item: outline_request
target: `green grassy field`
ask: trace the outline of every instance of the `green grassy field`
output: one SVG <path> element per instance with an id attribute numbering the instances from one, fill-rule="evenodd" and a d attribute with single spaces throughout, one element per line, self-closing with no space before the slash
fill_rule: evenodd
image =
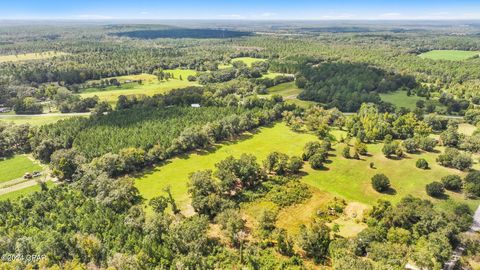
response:
<path id="1" fill-rule="evenodd" d="M 50 58 L 58 56 L 67 55 L 67 54 L 62 52 L 46 51 L 48 52 L 36 53 L 30 53 L 14 55 L 0 55 L 0 62 L 14 62 L 21 61 L 38 60 Z"/>
<path id="2" fill-rule="evenodd" d="M 283 83 L 269 88 L 268 90 L 268 94 L 264 96 L 269 96 L 273 94 L 278 94 L 282 96 L 286 101 L 288 103 L 295 104 L 300 107 L 305 108 L 309 108 L 307 107 L 313 106 L 318 103 L 311 101 L 306 101 L 297 99 L 296 97 L 302 90 L 297 87 L 296 88 L 295 82 L 290 82 L 286 83 Z"/>
<path id="3" fill-rule="evenodd" d="M 258 62 L 263 62 L 267 60 L 265 59 L 258 58 L 246 57 L 239 57 L 231 60 L 232 64 L 234 62 L 240 61 L 244 63 L 248 66 L 251 67 L 253 63 Z"/>
<path id="4" fill-rule="evenodd" d="M 444 175 L 454 174 L 465 175 L 460 171 L 443 167 L 437 164 L 435 160 L 440 153 L 432 153 L 410 154 L 401 160 L 388 159 L 382 154 L 381 149 L 384 144 L 378 144 L 369 144 L 368 149 L 370 156 L 362 157 L 362 160 L 347 159 L 343 158 L 341 152 L 344 146 L 343 144 L 339 144 L 335 149 L 334 156 L 330 157 L 331 163 L 326 165 L 326 170 L 314 170 L 307 166 L 304 171 L 308 174 L 302 178 L 304 182 L 313 186 L 334 196 L 341 197 L 351 201 L 355 201 L 371 205 L 379 199 L 386 199 L 396 203 L 403 197 L 409 194 L 434 201 L 438 207 L 443 208 L 448 207 L 448 200 L 433 199 L 426 194 L 425 185 L 434 181 L 439 181 Z M 383 173 L 390 178 L 391 184 L 394 190 L 393 194 L 382 194 L 375 191 L 371 186 L 371 177 L 378 173 Z M 462 194 L 447 192 L 449 199 L 467 203 L 473 208 L 478 207 L 479 200 L 465 200 Z M 423 170 L 416 168 L 415 164 L 418 158 L 425 158 L 428 162 L 431 169 Z M 369 167 L 370 162 L 374 162 L 375 170 Z"/>
<path id="5" fill-rule="evenodd" d="M 69 118 L 74 117 L 85 117 L 85 116 L 63 115 L 54 115 L 42 114 L 44 115 L 32 116 L 24 116 L 4 117 L 0 118 L 0 122 L 10 123 L 11 122 L 15 124 L 29 124 L 33 126 L 40 126 L 42 125 L 54 123 L 60 120 Z"/>
<path id="6" fill-rule="evenodd" d="M 285 98 L 289 97 L 293 98 L 297 96 L 302 90 L 298 88 L 295 84 L 295 82 L 287 82 L 289 83 L 284 83 L 268 88 L 268 93 L 271 94 L 276 94 L 280 95 Z"/>
<path id="7" fill-rule="evenodd" d="M 383 101 L 388 102 L 393 104 L 397 107 L 404 107 L 408 109 L 413 110 L 416 108 L 416 102 L 420 100 L 427 102 L 427 100 L 423 97 L 421 97 L 414 95 L 407 96 L 407 92 L 399 90 L 399 91 L 392 92 L 388 93 L 382 93 L 381 92 L 380 97 Z M 429 103 L 430 102 L 431 102 L 435 105 L 437 109 L 445 109 L 445 106 L 438 101 L 439 100 L 430 99 Z"/>
<path id="8" fill-rule="evenodd" d="M 135 82 L 125 83 L 120 86 L 121 87 L 111 86 L 101 89 L 97 88 L 89 88 L 84 90 L 80 95 L 82 98 L 89 97 L 98 96 L 100 100 L 106 101 L 114 105 L 120 95 L 145 95 L 150 96 L 157 94 L 165 93 L 173 89 L 182 88 L 190 86 L 199 85 L 196 83 L 187 81 L 188 75 L 195 75 L 197 71 L 187 70 L 170 70 L 178 79 L 181 73 L 183 80 L 175 79 L 171 79 L 167 81 L 158 81 L 155 75 L 147 74 L 133 75 L 116 77 L 120 82 L 124 82 L 127 80 L 143 80 L 142 84 Z"/>
<path id="9" fill-rule="evenodd" d="M 166 165 L 157 167 L 144 175 L 136 179 L 136 185 L 143 197 L 148 200 L 156 196 L 163 194 L 162 189 L 169 185 L 174 196 L 182 210 L 188 210 L 190 201 L 187 191 L 188 174 L 199 170 L 214 169 L 214 164 L 222 160 L 231 155 L 239 157 L 242 153 L 248 153 L 255 154 L 260 162 L 272 151 L 280 151 L 292 155 L 298 155 L 301 153 L 305 143 L 316 139 L 314 135 L 306 134 L 294 133 L 282 123 L 270 128 L 263 128 L 256 134 L 246 134 L 243 139 L 235 142 L 230 142 L 220 145 L 209 151 L 205 151 L 191 154 L 186 156 L 175 158 L 170 161 Z"/>
<path id="10" fill-rule="evenodd" d="M 26 172 L 41 171 L 42 167 L 36 164 L 30 160 L 27 156 L 21 155 L 17 155 L 13 157 L 6 160 L 0 161 L 0 183 L 1 183 L 22 177 Z"/>
<path id="11" fill-rule="evenodd" d="M 419 100 L 426 100 L 425 98 L 414 95 L 407 96 L 407 92 L 405 91 L 394 91 L 396 92 L 385 93 L 381 93 L 380 96 L 383 101 L 391 103 L 398 107 L 404 107 L 408 109 L 413 110 L 416 108 L 416 102 Z"/>
<path id="12" fill-rule="evenodd" d="M 453 200 L 467 203 L 473 208 L 478 206 L 479 200 L 465 200 L 463 195 L 450 192 L 446 192 L 449 198 L 444 200 L 434 199 L 428 196 L 425 191 L 425 185 L 433 181 L 438 181 L 444 176 L 450 174 L 465 174 L 456 170 L 445 168 L 436 164 L 435 160 L 439 153 L 426 153 L 410 155 L 401 160 L 386 159 L 381 152 L 382 144 L 372 144 L 368 145 L 370 156 L 357 160 L 343 158 L 341 154 L 344 144 L 337 144 L 325 170 L 313 170 L 307 164 L 303 170 L 305 174 L 301 180 L 318 190 L 320 198 L 328 198 L 339 197 L 351 202 L 358 202 L 368 205 L 372 205 L 379 199 L 385 199 L 395 202 L 409 194 L 434 201 L 437 206 L 443 209 L 448 207 L 448 200 Z M 292 131 L 281 122 L 273 127 L 263 128 L 255 135 L 249 134 L 241 140 L 220 145 L 210 151 L 204 151 L 173 159 L 163 166 L 159 166 L 136 179 L 136 185 L 143 197 L 147 199 L 163 194 L 162 189 L 169 186 L 181 209 L 187 213 L 192 211 L 189 207 L 190 200 L 187 191 L 188 174 L 198 170 L 213 169 L 215 164 L 230 155 L 238 156 L 243 153 L 250 153 L 255 154 L 260 162 L 272 151 L 284 152 L 290 155 L 301 155 L 304 144 L 309 141 L 316 140 L 315 136 L 305 133 L 297 133 Z M 371 188 L 371 177 L 377 173 L 385 173 L 390 179 L 395 192 L 391 194 L 380 194 Z M 420 157 L 425 158 L 432 168 L 428 170 L 420 170 L 415 167 L 415 162 Z M 375 162 L 376 169 L 369 168 L 369 162 Z M 332 133 L 337 137 L 344 132 L 336 131 Z M 312 201 L 311 205 L 318 206 L 317 201 Z M 296 215 L 299 213 L 289 213 L 285 215 Z M 305 218 L 310 213 L 304 213 Z"/>
<path id="13" fill-rule="evenodd" d="M 218 69 L 224 69 L 233 67 L 231 63 L 236 62 L 241 62 L 245 63 L 248 67 L 251 67 L 253 63 L 257 62 L 261 62 L 266 61 L 266 59 L 247 57 L 237 57 L 239 58 L 235 58 L 231 59 L 230 64 L 220 64 L 218 67 Z"/>
<path id="14" fill-rule="evenodd" d="M 13 200 L 19 198 L 20 196 L 24 196 L 41 190 L 40 186 L 37 184 L 26 188 L 15 191 L 1 195 L 0 196 L 0 200 L 9 200 L 7 199 Z M 51 187 L 55 184 L 51 181 L 48 181 L 47 184 L 48 187 Z"/>
<path id="15" fill-rule="evenodd" d="M 439 60 L 462 61 L 467 60 L 479 55 L 480 53 L 479 51 L 473 51 L 451 50 L 433 50 L 428 52 L 420 54 L 419 57 L 427 59 L 438 60 Z"/>
<path id="16" fill-rule="evenodd" d="M 466 123 L 460 123 L 458 127 L 458 132 L 465 135 L 470 136 L 476 131 L 477 127 L 473 125 Z"/>

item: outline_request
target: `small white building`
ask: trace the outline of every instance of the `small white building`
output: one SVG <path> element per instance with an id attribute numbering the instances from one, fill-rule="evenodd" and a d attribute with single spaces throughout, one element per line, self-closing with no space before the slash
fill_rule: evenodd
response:
<path id="1" fill-rule="evenodd" d="M 191 107 L 196 108 L 202 107 L 200 106 L 202 105 L 198 104 L 194 103 L 196 104 L 191 104 Z"/>

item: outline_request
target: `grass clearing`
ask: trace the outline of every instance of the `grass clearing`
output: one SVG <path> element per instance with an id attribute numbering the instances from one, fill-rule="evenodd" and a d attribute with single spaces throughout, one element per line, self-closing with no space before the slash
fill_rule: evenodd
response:
<path id="1" fill-rule="evenodd" d="M 336 197 L 345 199 L 349 202 L 357 202 L 367 205 L 374 205 L 378 199 L 386 199 L 395 203 L 408 194 L 433 201 L 440 209 L 447 209 L 451 200 L 467 203 L 472 209 L 478 206 L 479 200 L 466 200 L 462 194 L 447 192 L 448 199 L 435 199 L 428 196 L 425 190 L 425 185 L 434 181 L 439 181 L 443 176 L 451 174 L 465 175 L 465 173 L 438 165 L 435 160 L 440 153 L 429 153 L 411 154 L 400 160 L 387 159 L 381 152 L 382 143 L 368 145 L 369 156 L 364 157 L 360 160 L 342 158 L 343 143 L 334 144 L 334 148 L 325 169 L 319 170 L 312 170 L 307 163 L 303 170 L 305 174 L 300 180 L 319 190 L 318 196 L 314 196 L 314 200 L 298 206 L 303 208 L 312 210 L 321 203 L 320 198 L 331 198 Z M 159 166 L 138 177 L 135 183 L 140 192 L 147 201 L 152 198 L 162 194 L 165 187 L 170 186 L 173 195 L 182 211 L 191 213 L 190 200 L 187 190 L 188 175 L 198 170 L 214 169 L 214 164 L 224 159 L 229 155 L 238 156 L 244 153 L 251 153 L 257 156 L 259 163 L 272 151 L 279 151 L 291 155 L 301 155 L 305 143 L 317 139 L 314 135 L 306 133 L 297 133 L 292 131 L 283 123 L 279 123 L 271 127 L 262 128 L 255 134 L 245 134 L 241 140 L 225 143 L 207 151 L 201 151 L 173 159 L 163 166 Z M 382 194 L 375 191 L 371 186 L 371 177 L 378 173 L 384 173 L 389 177 L 394 190 L 393 194 Z M 290 211 L 286 210 L 279 220 L 286 219 L 292 215 L 292 220 L 285 224 L 291 223 L 295 227 L 294 219 L 302 223 L 311 217 L 310 210 L 303 212 L 294 206 Z M 415 164 L 418 158 L 425 158 L 430 165 L 431 169 L 423 170 L 416 168 Z M 335 130 L 332 134 L 338 137 L 346 132 Z M 256 209 L 245 210 L 256 216 Z M 374 162 L 375 170 L 369 167 L 369 162 Z M 256 207 L 252 208 L 260 209 L 267 206 Z"/>
<path id="2" fill-rule="evenodd" d="M 271 72 L 267 72 L 267 73 L 262 75 L 262 77 L 266 78 L 273 79 L 278 76 L 293 76 L 292 74 L 282 73 Z"/>
<path id="3" fill-rule="evenodd" d="M 302 90 L 298 88 L 295 84 L 295 82 L 289 82 L 285 83 L 279 84 L 278 85 L 268 88 L 268 93 L 271 94 L 276 94 L 280 95 L 285 98 L 295 98 Z"/>
<path id="4" fill-rule="evenodd" d="M 473 135 L 473 134 L 477 128 L 473 125 L 466 123 L 460 123 L 458 127 L 458 132 L 467 136 L 469 136 Z"/>
<path id="5" fill-rule="evenodd" d="M 4 194 L 0 195 L 0 201 L 3 200 L 9 200 L 7 199 L 13 200 L 19 198 L 19 197 L 28 195 L 41 190 L 40 185 L 37 184 L 35 185 L 18 190 Z M 51 181 L 47 181 L 47 187 L 51 187 L 55 184 Z"/>
<path id="6" fill-rule="evenodd" d="M 151 96 L 157 94 L 162 94 L 174 89 L 183 88 L 190 86 L 197 86 L 198 84 L 194 82 L 190 82 L 182 75 L 183 80 L 173 79 L 166 81 L 158 81 L 155 75 L 145 74 L 140 75 L 145 77 L 145 81 L 140 84 L 136 82 L 131 82 L 125 83 L 118 87 L 114 86 L 109 86 L 105 88 L 89 88 L 84 90 L 80 95 L 82 98 L 98 96 L 100 100 L 114 104 L 118 101 L 118 96 L 123 95 L 142 95 Z M 131 79 L 125 79 L 125 77 L 121 77 L 121 80 L 139 80 L 139 75 L 134 75 L 138 77 L 128 77 Z M 177 75 L 186 74 L 189 72 L 183 71 L 178 71 Z"/>
<path id="7" fill-rule="evenodd" d="M 240 61 L 244 63 L 249 67 L 251 67 L 253 63 L 258 62 L 263 62 L 267 60 L 265 59 L 260 58 L 244 57 L 237 57 L 239 58 L 234 58 L 231 60 L 231 64 L 232 63 Z"/>
<path id="8" fill-rule="evenodd" d="M 419 55 L 419 57 L 426 59 L 439 60 L 461 61 L 472 59 L 479 56 L 480 52 L 478 51 L 474 51 L 452 50 L 431 50 L 433 51 L 426 52 Z"/>
<path id="9" fill-rule="evenodd" d="M 407 96 L 407 92 L 399 90 L 400 91 L 396 91 L 388 93 L 381 93 L 380 96 L 383 101 L 388 102 L 393 104 L 397 107 L 404 107 L 408 109 L 413 110 L 416 108 L 416 102 L 420 100 L 422 100 L 426 101 L 426 99 L 425 98 L 414 95 Z"/>
<path id="10" fill-rule="evenodd" d="M 40 114 L 42 115 L 31 116 L 27 116 L 15 115 L 2 117 L 0 118 L 0 122 L 11 123 L 18 124 L 16 125 L 25 124 L 29 124 L 33 126 L 39 126 L 54 123 L 60 120 L 69 118 L 74 117 L 84 117 L 86 116 L 70 115 L 56 115 Z"/>
<path id="11" fill-rule="evenodd" d="M 286 82 L 288 83 L 284 83 L 268 88 L 268 94 L 265 96 L 271 96 L 269 95 L 276 94 L 281 95 L 287 103 L 294 104 L 298 106 L 303 108 L 307 108 L 315 105 L 319 103 L 312 101 L 307 101 L 301 100 L 296 98 L 297 96 L 302 90 L 298 88 L 295 84 L 295 82 Z"/>
<path id="12" fill-rule="evenodd" d="M 61 56 L 67 55 L 67 53 L 61 52 L 49 51 L 45 51 L 47 52 L 35 53 L 29 53 L 14 55 L 0 55 L 0 62 L 17 62 L 22 61 L 39 60 L 51 58 Z"/>
<path id="13" fill-rule="evenodd" d="M 30 172 L 37 171 L 41 171 L 42 167 L 40 165 L 36 164 L 25 155 L 17 155 L 13 157 L 5 160 L 0 161 L 0 183 L 1 183 L 22 177 L 25 173 Z"/>
<path id="14" fill-rule="evenodd" d="M 306 183 L 316 187 L 335 196 L 346 199 L 348 201 L 355 201 L 370 205 L 374 204 L 378 199 L 384 199 L 389 200 L 395 203 L 405 196 L 410 195 L 431 200 L 440 208 L 445 209 L 448 205 L 449 200 L 453 200 L 466 203 L 473 209 L 478 206 L 479 200 L 466 200 L 462 194 L 451 192 L 446 192 L 448 199 L 435 199 L 427 195 L 425 189 L 425 185 L 435 181 L 439 181 L 444 175 L 455 174 L 463 176 L 466 174 L 457 170 L 443 167 L 436 163 L 436 159 L 440 153 L 431 153 L 423 152 L 419 154 L 409 154 L 404 158 L 400 160 L 389 159 L 385 157 L 381 151 L 383 144 L 368 144 L 369 156 L 364 156 L 361 160 L 349 159 L 345 159 L 342 155 L 342 150 L 345 144 L 338 144 L 329 159 L 330 161 L 323 170 L 314 170 L 307 166 L 303 170 L 308 174 L 301 179 Z M 394 191 L 389 194 L 384 194 L 376 192 L 371 186 L 371 177 L 378 173 L 383 173 L 389 178 Z M 424 170 L 416 168 L 415 163 L 420 158 L 425 158 L 430 165 L 430 169 Z M 369 167 L 370 162 L 375 163 L 375 170 Z"/>
<path id="15" fill-rule="evenodd" d="M 256 134 L 246 133 L 240 140 L 232 142 L 228 142 L 218 145 L 207 151 L 202 151 L 179 157 L 173 159 L 166 164 L 155 168 L 136 179 L 135 184 L 144 198 L 148 200 L 156 196 L 164 194 L 162 190 L 169 185 L 172 193 L 181 209 L 185 211 L 189 210 L 190 199 L 188 195 L 187 188 L 188 177 L 190 173 L 200 170 L 213 169 L 215 164 L 231 155 L 237 157 L 244 153 L 249 153 L 257 156 L 257 161 L 260 162 L 272 151 L 280 151 L 290 155 L 300 155 L 306 142 L 317 139 L 314 135 L 297 133 L 293 132 L 283 123 L 279 123 L 272 127 L 261 128 Z"/>

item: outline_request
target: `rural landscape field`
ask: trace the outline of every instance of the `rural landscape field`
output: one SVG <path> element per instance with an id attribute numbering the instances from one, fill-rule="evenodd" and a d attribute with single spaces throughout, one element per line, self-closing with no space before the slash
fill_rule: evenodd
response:
<path id="1" fill-rule="evenodd" d="M 301 0 L 295 2 L 249 1 L 233 3 L 214 1 L 189 1 L 174 3 L 147 1 L 27 1 L 0 3 L 0 269 L 130 270 L 169 269 L 183 270 L 224 269 L 419 270 L 480 270 L 480 14 L 480 4 L 470 0 L 448 1 L 343 1 L 333 2 Z"/>

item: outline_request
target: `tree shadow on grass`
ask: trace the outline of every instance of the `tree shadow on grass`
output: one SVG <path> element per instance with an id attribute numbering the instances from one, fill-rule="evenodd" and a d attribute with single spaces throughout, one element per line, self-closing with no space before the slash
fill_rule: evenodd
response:
<path id="1" fill-rule="evenodd" d="M 391 195 L 396 195 L 397 193 L 397 192 L 394 188 L 390 187 L 388 190 L 381 192 L 382 194 Z"/>
<path id="2" fill-rule="evenodd" d="M 448 195 L 444 193 L 439 195 L 433 196 L 431 197 L 439 200 L 447 200 L 449 199 L 449 195 Z"/>

